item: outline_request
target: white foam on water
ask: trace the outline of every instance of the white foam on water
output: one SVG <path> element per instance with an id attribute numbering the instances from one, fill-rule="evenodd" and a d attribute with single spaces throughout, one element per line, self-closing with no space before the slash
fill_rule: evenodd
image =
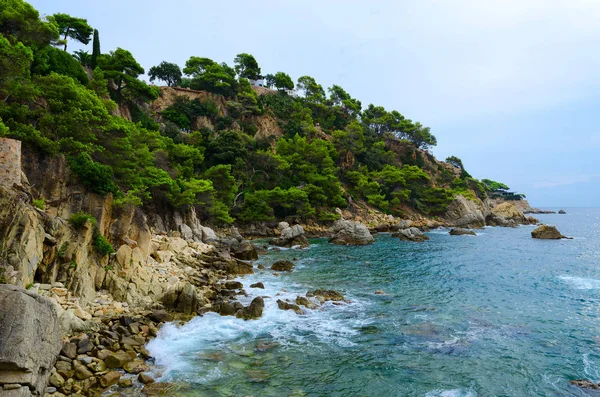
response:
<path id="1" fill-rule="evenodd" d="M 600 369 L 596 363 L 589 357 L 589 352 L 583 355 L 584 372 L 589 380 L 596 383 L 600 381 Z"/>
<path id="2" fill-rule="evenodd" d="M 457 389 L 443 390 L 434 390 L 429 392 L 425 394 L 425 397 L 476 397 L 477 393 L 471 390 Z"/>
<path id="3" fill-rule="evenodd" d="M 183 325 L 167 324 L 162 327 L 157 337 L 148 343 L 147 347 L 161 372 L 161 380 L 183 379 L 195 382 L 214 380 L 227 375 L 225 371 L 221 371 L 216 361 L 211 361 L 206 355 L 216 352 L 227 355 L 236 349 L 253 349 L 257 340 L 266 340 L 278 342 L 282 349 L 301 346 L 337 345 L 343 347 L 353 346 L 352 338 L 359 334 L 359 329 L 373 321 L 359 315 L 365 304 L 348 296 L 352 303 L 337 305 L 327 302 L 317 309 L 311 310 L 302 307 L 306 313 L 299 315 L 292 311 L 279 309 L 276 303 L 277 299 L 295 301 L 296 296 L 305 294 L 308 288 L 285 280 L 285 276 L 277 277 L 266 270 L 237 280 L 242 281 L 249 296 L 239 296 L 239 301 L 246 306 L 256 296 L 267 297 L 261 319 L 244 321 L 231 316 L 221 316 L 216 313 L 208 313 L 201 317 L 197 317 Z M 248 288 L 250 284 L 260 280 L 264 283 L 265 289 Z"/>
<path id="4" fill-rule="evenodd" d="M 587 278 L 570 276 L 559 276 L 560 279 L 564 281 L 572 287 L 576 289 L 585 290 L 600 289 L 600 279 Z"/>

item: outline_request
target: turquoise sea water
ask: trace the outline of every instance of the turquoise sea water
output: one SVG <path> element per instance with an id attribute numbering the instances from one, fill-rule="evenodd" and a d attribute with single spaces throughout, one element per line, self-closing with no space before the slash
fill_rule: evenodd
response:
<path id="1" fill-rule="evenodd" d="M 600 382 L 600 209 L 567 209 L 569 215 L 538 215 L 543 222 L 556 225 L 563 234 L 573 236 L 573 240 L 549 241 L 534 240 L 529 236 L 533 227 L 507 228 L 486 228 L 474 236 L 448 236 L 448 230 L 435 230 L 428 234 L 432 240 L 425 243 L 402 242 L 386 234 L 377 235 L 374 245 L 363 247 L 330 246 L 324 239 L 312 240 L 310 250 L 271 251 L 257 262 L 268 266 L 276 260 L 297 258 L 295 272 L 277 277 L 269 270 L 257 270 L 256 274 L 241 279 L 249 296 L 240 299 L 246 304 L 256 295 L 267 295 L 264 317 L 255 321 L 244 321 L 211 313 L 193 320 L 183 326 L 167 325 L 148 347 L 156 359 L 156 373 L 163 380 L 185 383 L 185 394 L 203 396 L 570 396 L 599 395 L 570 386 L 570 379 L 587 379 Z M 280 298 L 294 298 L 316 288 L 335 289 L 343 293 L 352 303 L 341 305 L 329 304 L 301 315 L 278 309 L 275 301 Z M 250 283 L 264 281 L 265 290 L 249 288 Z M 375 290 L 384 290 L 386 295 L 376 295 Z"/>

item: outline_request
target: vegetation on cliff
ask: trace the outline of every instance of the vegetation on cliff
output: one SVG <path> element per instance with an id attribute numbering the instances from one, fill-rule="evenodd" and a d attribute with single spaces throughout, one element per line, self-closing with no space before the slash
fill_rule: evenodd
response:
<path id="1" fill-rule="evenodd" d="M 262 221 L 286 218 L 302 220 L 335 220 L 338 216 L 334 210 L 362 200 L 380 211 L 396 215 L 411 211 L 434 215 L 442 214 L 457 192 L 473 199 L 486 197 L 486 186 L 469 175 L 458 158 L 452 157 L 445 163 L 438 162 L 427 150 L 438 143 L 428 128 L 407 118 L 399 112 L 371 104 L 365 107 L 341 87 L 334 85 L 326 90 L 311 76 L 301 76 L 296 83 L 284 71 L 265 75 L 266 85 L 274 90 L 252 88 L 250 81 L 262 78 L 261 67 L 253 56 L 245 53 L 236 55 L 232 66 L 203 57 L 191 56 L 182 70 L 177 64 L 163 62 L 149 69 L 150 81 L 161 80 L 171 87 L 186 87 L 211 93 L 200 99 L 181 94 L 157 112 L 150 104 L 164 91 L 139 79 L 146 72 L 130 52 L 121 48 L 101 54 L 99 34 L 84 19 L 58 13 L 43 20 L 34 8 L 22 0 L 0 0 L 0 135 L 16 138 L 51 155 L 65 154 L 73 172 L 86 187 L 99 194 L 114 194 L 116 204 L 128 203 L 146 205 L 152 202 L 177 207 L 195 206 L 202 221 L 225 224 L 235 221 Z M 77 51 L 72 55 L 66 52 L 68 39 L 88 44 L 93 37 L 93 52 Z M 275 120 L 276 124 L 268 133 L 257 134 L 264 120 Z M 295 87 L 301 92 L 297 96 L 289 92 Z"/>

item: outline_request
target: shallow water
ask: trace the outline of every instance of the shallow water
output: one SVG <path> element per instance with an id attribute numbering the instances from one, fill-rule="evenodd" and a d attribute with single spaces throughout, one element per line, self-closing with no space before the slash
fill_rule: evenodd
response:
<path id="1" fill-rule="evenodd" d="M 272 251 L 257 262 L 268 266 L 276 260 L 297 258 L 295 272 L 276 277 L 267 269 L 241 279 L 250 297 L 240 298 L 245 305 L 256 295 L 268 296 L 263 318 L 253 321 L 244 321 L 211 313 L 181 326 L 167 325 L 147 347 L 156 358 L 156 374 L 164 381 L 183 382 L 185 394 L 199 396 L 570 396 L 598 395 L 568 385 L 570 379 L 600 380 L 600 209 L 567 209 L 569 215 L 538 215 L 543 222 L 556 225 L 563 234 L 576 237 L 572 240 L 550 241 L 533 240 L 529 235 L 533 227 L 507 228 L 486 228 L 474 236 L 449 236 L 446 229 L 429 232 L 431 240 L 423 244 L 398 241 L 387 234 L 380 234 L 373 245 L 364 247 L 344 247 L 328 245 L 324 239 L 311 240 L 311 249 Z M 276 299 L 294 298 L 316 288 L 335 289 L 343 293 L 352 303 L 341 305 L 326 304 L 318 310 L 307 310 L 304 315 L 277 309 Z M 264 282 L 266 290 L 250 289 L 249 285 L 258 281 Z M 384 290 L 386 295 L 375 295 L 375 290 Z"/>

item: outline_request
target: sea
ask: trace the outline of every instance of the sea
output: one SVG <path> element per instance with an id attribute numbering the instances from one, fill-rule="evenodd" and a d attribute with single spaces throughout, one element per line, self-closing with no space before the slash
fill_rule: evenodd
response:
<path id="1" fill-rule="evenodd" d="M 404 242 L 385 233 L 377 234 L 373 245 L 356 247 L 332 246 L 324 239 L 313 239 L 308 249 L 270 250 L 256 262 L 267 267 L 240 279 L 248 295 L 239 299 L 246 305 L 256 296 L 266 297 L 263 318 L 247 321 L 210 313 L 183 324 L 166 324 L 146 347 L 155 358 L 153 374 L 158 380 L 178 384 L 180 396 L 417 396 L 436 397 L 513 396 L 600 396 L 600 392 L 571 386 L 569 380 L 584 379 L 600 383 L 600 209 L 566 208 L 567 214 L 536 215 L 542 222 L 556 226 L 569 240 L 532 240 L 533 225 L 514 228 L 489 227 L 477 231 L 477 236 L 450 236 L 447 229 L 437 229 L 427 233 L 431 240 L 423 243 Z M 276 299 L 292 301 L 314 289 L 333 289 L 343 293 L 349 303 L 337 304 L 330 302 L 302 314 L 278 309 Z M 278 259 L 288 259 L 297 263 L 294 272 L 276 274 L 267 268 Z M 251 283 L 264 282 L 265 289 L 250 288 Z"/>

